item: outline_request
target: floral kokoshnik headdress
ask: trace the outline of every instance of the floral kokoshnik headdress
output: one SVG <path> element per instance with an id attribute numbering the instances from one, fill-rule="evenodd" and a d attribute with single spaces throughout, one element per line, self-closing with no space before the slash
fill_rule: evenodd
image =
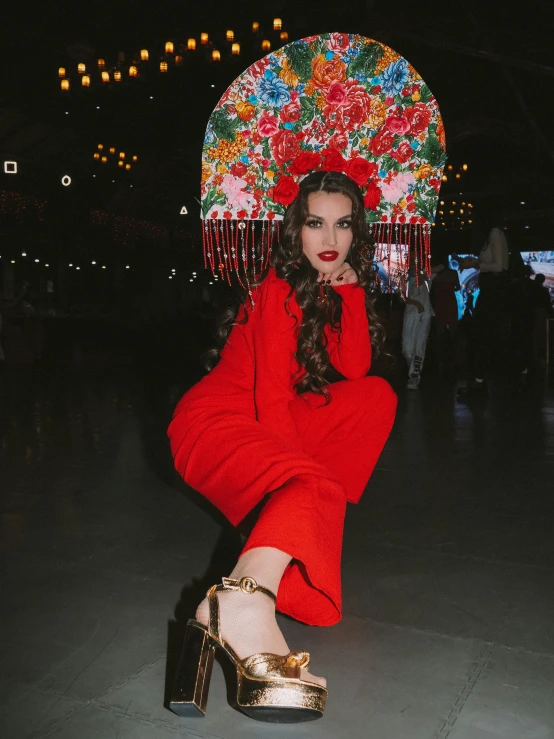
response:
<path id="1" fill-rule="evenodd" d="M 202 171 L 202 210 L 205 265 L 228 280 L 234 271 L 243 285 L 248 286 L 248 273 L 259 273 L 267 261 L 286 208 L 297 197 L 300 180 L 312 170 L 342 171 L 362 188 L 367 218 L 378 244 L 378 258 L 398 266 L 388 278 L 400 283 L 407 267 L 402 245 L 414 247 L 419 269 L 430 270 L 430 231 L 435 215 L 443 168 L 446 160 L 444 127 L 436 100 L 418 73 L 407 61 L 387 46 L 356 34 L 329 33 L 292 42 L 253 64 L 229 86 L 209 119 L 203 148 Z"/>

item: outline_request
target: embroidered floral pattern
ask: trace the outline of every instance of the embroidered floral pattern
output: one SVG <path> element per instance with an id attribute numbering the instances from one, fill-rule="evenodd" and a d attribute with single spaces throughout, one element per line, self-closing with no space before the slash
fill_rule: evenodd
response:
<path id="1" fill-rule="evenodd" d="M 279 220 L 298 192 L 298 182 L 312 170 L 344 171 L 363 188 L 368 222 L 433 223 L 443 169 L 446 160 L 444 128 L 437 103 L 428 87 L 412 66 L 389 47 L 359 35 L 333 33 L 306 38 L 287 45 L 256 62 L 237 78 L 224 94 L 209 121 L 204 141 L 202 172 L 202 218 L 218 218 L 223 211 L 225 218 Z"/>

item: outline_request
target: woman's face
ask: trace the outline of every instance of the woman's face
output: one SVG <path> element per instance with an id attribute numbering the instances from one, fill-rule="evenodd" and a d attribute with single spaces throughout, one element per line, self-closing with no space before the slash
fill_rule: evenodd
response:
<path id="1" fill-rule="evenodd" d="M 308 195 L 308 215 L 301 232 L 303 252 L 314 268 L 323 274 L 330 274 L 337 270 L 345 261 L 353 239 L 352 224 L 352 202 L 348 196 L 338 193 L 315 192 Z"/>

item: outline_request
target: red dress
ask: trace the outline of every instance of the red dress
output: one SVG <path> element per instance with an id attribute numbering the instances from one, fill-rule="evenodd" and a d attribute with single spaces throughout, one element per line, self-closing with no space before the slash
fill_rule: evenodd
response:
<path id="1" fill-rule="evenodd" d="M 355 284 L 336 287 L 342 299 L 341 331 L 326 330 L 330 363 L 346 378 L 327 387 L 333 399 L 327 406 L 323 397 L 313 393 L 296 394 L 293 385 L 299 367 L 293 356 L 297 348 L 296 321 L 285 311 L 285 302 L 291 287 L 271 270 L 255 295 L 255 308 L 247 308 L 248 322 L 234 325 L 217 366 L 181 398 L 168 431 L 175 465 L 185 482 L 212 502 L 235 526 L 267 495 L 267 500 L 243 551 L 266 545 L 289 553 L 293 558 L 282 579 L 277 596 L 277 610 L 313 625 L 332 625 L 341 619 L 341 589 L 340 566 L 345 508 L 346 502 L 358 502 L 390 432 L 396 409 L 396 396 L 385 379 L 366 376 L 372 360 L 364 291 Z M 287 308 L 300 323 L 301 311 L 293 295 Z"/>

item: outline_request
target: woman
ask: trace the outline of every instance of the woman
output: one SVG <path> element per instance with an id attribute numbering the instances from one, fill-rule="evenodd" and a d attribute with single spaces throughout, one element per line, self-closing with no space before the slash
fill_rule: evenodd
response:
<path id="1" fill-rule="evenodd" d="M 273 251 L 271 268 L 255 293 L 255 306 L 242 305 L 216 367 L 181 399 L 168 432 L 177 469 L 189 485 L 207 497 L 236 526 L 263 500 L 264 505 L 237 564 L 221 585 L 212 587 L 187 629 L 183 683 L 192 685 L 172 707 L 179 713 L 205 708 L 207 684 L 199 679 L 211 662 L 214 646 L 225 648 L 239 675 L 237 702 L 246 713 L 260 720 L 285 722 L 315 719 L 323 712 L 326 697 L 325 680 L 307 673 L 309 655 L 290 651 L 275 619 L 275 593 L 277 610 L 311 625 L 332 625 L 341 619 L 340 565 L 345 504 L 359 500 L 392 427 L 397 400 L 387 381 L 368 376 L 373 348 L 378 351 L 382 335 L 367 291 L 372 271 L 372 256 L 360 187 L 341 172 L 312 172 L 301 182 L 299 195 L 286 211 L 280 243 Z M 330 385 L 327 379 L 335 369 L 344 379 Z M 256 698 L 263 682 L 264 699 Z"/>

